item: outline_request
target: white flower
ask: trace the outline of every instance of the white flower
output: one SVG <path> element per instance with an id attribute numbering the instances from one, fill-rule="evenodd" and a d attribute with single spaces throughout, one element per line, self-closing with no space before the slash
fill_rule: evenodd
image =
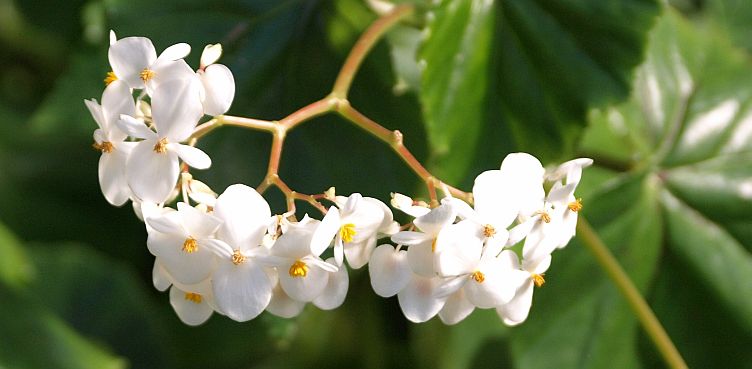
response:
<path id="1" fill-rule="evenodd" d="M 148 94 L 152 95 L 159 85 L 177 79 L 186 79 L 195 77 L 193 72 L 183 59 L 190 51 L 190 46 L 184 42 L 170 46 L 157 57 L 156 52 L 150 39 L 142 37 L 127 37 L 111 43 L 108 53 L 108 57 L 115 77 L 126 82 L 131 88 L 138 89 L 146 88 Z"/>
<path id="2" fill-rule="evenodd" d="M 197 283 L 209 277 L 216 264 L 214 249 L 216 240 L 211 239 L 222 222 L 217 217 L 203 212 L 182 202 L 178 204 L 178 211 L 169 213 L 156 217 L 148 217 L 145 222 L 151 227 L 147 244 L 151 252 L 160 259 L 162 265 L 175 280 L 183 284 L 189 285 Z"/>
<path id="3" fill-rule="evenodd" d="M 506 263 L 511 265 L 516 271 L 516 280 L 521 282 L 517 287 L 514 298 L 507 303 L 497 307 L 497 313 L 506 325 L 513 326 L 522 323 L 527 318 L 532 303 L 533 289 L 534 286 L 541 287 L 545 281 L 543 275 L 550 265 L 551 261 L 551 256 L 547 255 L 540 259 L 535 260 L 531 259 L 524 260 L 521 267 L 518 259 L 516 255 L 506 255 Z"/>
<path id="4" fill-rule="evenodd" d="M 321 222 L 310 218 L 306 217 L 301 222 L 290 224 L 286 232 L 279 237 L 271 249 L 271 255 L 275 257 L 273 264 L 278 270 L 279 283 L 287 295 L 296 300 L 308 302 L 312 301 L 322 293 L 328 284 L 329 273 L 338 271 L 337 267 L 322 260 L 319 256 L 327 247 L 312 247 L 311 241 L 315 231 Z"/>
<path id="5" fill-rule="evenodd" d="M 223 222 L 217 232 L 217 238 L 222 241 L 218 246 L 218 265 L 211 278 L 214 296 L 219 311 L 237 321 L 246 321 L 254 318 L 267 308 L 272 296 L 273 281 L 264 266 L 268 262 L 267 249 L 260 246 L 266 230 L 271 214 L 268 203 L 253 189 L 245 185 L 237 184 L 229 187 L 217 199 L 213 214 Z"/>
<path id="6" fill-rule="evenodd" d="M 413 223 L 420 232 L 412 231 L 403 231 L 392 235 L 391 240 L 400 245 L 409 246 L 407 253 L 408 262 L 412 271 L 417 274 L 426 277 L 432 277 L 436 275 L 434 267 L 434 254 L 437 244 L 437 240 L 442 229 L 450 225 L 456 220 L 457 214 L 452 202 L 444 202 L 439 206 L 432 209 L 426 214 L 415 219 Z"/>
<path id="7" fill-rule="evenodd" d="M 102 152 L 99 162 L 99 181 L 102 192 L 109 203 L 116 206 L 124 205 L 132 193 L 127 183 L 125 171 L 127 159 L 135 143 L 123 141 L 128 137 L 115 125 L 121 114 L 131 115 L 135 113 L 135 104 L 130 90 L 126 84 L 120 81 L 115 81 L 107 86 L 103 94 L 101 107 L 95 100 L 85 100 L 85 103 L 99 127 L 94 133 L 94 148 Z"/>
<path id="8" fill-rule="evenodd" d="M 462 221 L 459 223 L 448 226 L 438 235 L 441 246 L 437 245 L 436 270 L 440 277 L 450 277 L 442 287 L 442 295 L 448 296 L 460 289 L 464 289 L 464 294 L 470 303 L 480 308 L 493 308 L 511 300 L 517 286 L 514 282 L 513 268 L 503 262 L 503 255 L 513 251 L 504 251 L 497 257 L 499 249 L 483 247 L 483 235 L 478 232 L 478 228 L 471 221 Z"/>
<path id="9" fill-rule="evenodd" d="M 345 256 L 352 269 L 358 269 L 367 263 L 376 244 L 378 234 L 380 230 L 386 231 L 392 228 L 392 214 L 386 205 L 375 199 L 362 197 L 358 192 L 346 198 L 338 195 L 336 202 L 339 208 L 332 206 L 325 216 L 313 237 L 313 248 L 327 247 L 334 237 L 334 255 L 337 265 L 341 265 Z"/>
<path id="10" fill-rule="evenodd" d="M 208 115 L 214 116 L 224 114 L 229 108 L 234 98 L 235 88 L 235 84 L 233 76 L 230 70 L 225 65 L 219 64 L 214 64 L 220 56 L 222 52 L 222 48 L 220 44 L 209 45 L 205 47 L 201 57 L 199 70 L 196 72 L 200 79 L 203 87 L 203 100 L 204 112 Z"/>
<path id="11" fill-rule="evenodd" d="M 200 283 L 192 285 L 183 285 L 173 284 L 170 290 L 169 296 L 171 305 L 181 321 L 190 326 L 196 326 L 202 324 L 207 321 L 214 311 L 214 305 L 210 281 L 208 279 Z"/>
<path id="12" fill-rule="evenodd" d="M 153 122 L 157 132 L 152 131 L 142 122 L 128 115 L 122 115 L 117 125 L 131 136 L 143 139 L 133 149 L 126 165 L 126 176 L 133 193 L 142 200 L 160 203 L 166 200 L 175 187 L 179 174 L 178 157 L 190 166 L 199 169 L 207 169 L 211 164 L 211 159 L 199 149 L 179 143 L 189 138 L 195 125 L 203 114 L 199 98 L 199 86 L 195 80 L 175 80 L 162 85 L 152 97 L 153 115 Z"/>

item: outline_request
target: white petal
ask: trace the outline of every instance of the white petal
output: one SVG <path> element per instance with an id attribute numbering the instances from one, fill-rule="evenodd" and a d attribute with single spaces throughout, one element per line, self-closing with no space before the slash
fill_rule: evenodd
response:
<path id="1" fill-rule="evenodd" d="M 162 203 L 168 198 L 175 187 L 179 174 L 178 158 L 176 154 L 169 151 L 165 153 L 156 153 L 153 148 L 156 142 L 152 140 L 145 140 L 137 144 L 132 151 L 126 166 L 126 175 L 128 179 L 128 183 L 136 196 L 142 200 L 157 203 Z"/>
<path id="2" fill-rule="evenodd" d="M 435 235 L 428 234 L 420 232 L 408 231 L 401 231 L 391 236 L 391 241 L 397 244 L 409 246 L 424 243 L 428 241 L 433 242 Z"/>
<path id="3" fill-rule="evenodd" d="M 291 224 L 285 233 L 279 237 L 271 249 L 271 253 L 274 255 L 292 259 L 299 259 L 311 254 L 310 247 L 312 237 L 313 237 L 317 221 L 314 223 L 303 223 Z"/>
<path id="4" fill-rule="evenodd" d="M 170 301 L 171 305 L 182 322 L 191 326 L 196 326 L 205 322 L 212 315 L 213 310 L 206 299 L 202 296 L 200 301 L 196 301 L 190 298 L 187 292 L 173 286 L 170 291 Z"/>
<path id="5" fill-rule="evenodd" d="M 185 43 L 180 43 L 169 46 L 159 55 L 158 59 L 175 60 L 185 58 L 190 52 L 191 48 L 189 44 Z"/>
<path id="6" fill-rule="evenodd" d="M 380 209 L 382 214 L 381 218 L 381 222 L 377 229 L 379 233 L 387 234 L 391 235 L 397 232 L 389 232 L 393 227 L 391 226 L 395 223 L 393 219 L 393 215 L 389 207 L 381 201 L 377 199 L 369 197 L 364 197 L 363 200 L 369 204 L 374 205 Z"/>
<path id="7" fill-rule="evenodd" d="M 214 252 L 209 248 L 197 241 L 196 251 L 190 253 L 183 250 L 184 242 L 188 239 L 184 236 L 170 235 L 170 237 L 157 238 L 149 237 L 149 247 L 160 260 L 161 264 L 174 279 L 177 282 L 188 285 L 195 284 L 202 281 L 208 277 L 215 268 L 216 264 L 216 258 Z"/>
<path id="8" fill-rule="evenodd" d="M 132 147 L 129 143 L 122 142 L 116 143 L 117 147 L 110 153 L 102 153 L 99 162 L 99 183 L 103 194 L 109 203 L 115 206 L 121 206 L 130 198 L 131 192 L 126 175 L 126 165 L 128 157 L 128 153 Z"/>
<path id="9" fill-rule="evenodd" d="M 340 306 L 345 300 L 349 286 L 349 277 L 346 267 L 341 267 L 338 271 L 329 274 L 327 285 L 323 292 L 312 301 L 314 305 L 323 310 L 331 310 Z M 330 264 L 334 263 L 334 259 L 330 258 L 326 261 Z"/>
<path id="10" fill-rule="evenodd" d="M 453 223 L 456 218 L 456 210 L 450 205 L 445 205 L 443 204 L 438 207 L 433 209 L 427 214 L 415 219 L 413 223 L 422 231 L 427 234 L 436 235 L 445 227 Z"/>
<path id="11" fill-rule="evenodd" d="M 268 276 L 261 266 L 250 259 L 237 265 L 226 259 L 220 262 L 212 277 L 212 283 L 215 300 L 220 311 L 232 319 L 238 321 L 248 321 L 259 315 L 268 305 L 272 296 L 272 285 Z"/>
<path id="12" fill-rule="evenodd" d="M 210 44 L 206 45 L 204 49 L 200 58 L 200 64 L 202 68 L 208 66 L 212 65 L 214 63 L 218 60 L 222 53 L 222 48 L 221 44 L 217 43 L 218 44 Z"/>
<path id="13" fill-rule="evenodd" d="M 311 240 L 310 250 L 313 255 L 320 255 L 328 248 L 338 231 L 341 225 L 339 209 L 334 206 L 331 206 L 322 220 L 316 229 Z"/>
<path id="14" fill-rule="evenodd" d="M 465 285 L 464 289 L 469 301 L 479 308 L 493 308 L 509 302 L 514 296 L 515 291 L 519 285 L 519 276 L 525 272 L 516 273 L 505 268 L 502 261 L 498 259 L 494 259 L 479 267 L 479 272 L 483 273 L 484 279 L 479 281 L 472 277 Z"/>
<path id="15" fill-rule="evenodd" d="M 506 304 L 500 306 L 496 309 L 499 316 L 506 325 L 511 326 L 517 325 L 525 321 L 529 313 L 532 302 L 534 285 L 532 280 L 528 278 L 527 282 L 522 285 L 517 291 L 513 299 Z"/>
<path id="16" fill-rule="evenodd" d="M 151 227 L 153 231 L 169 235 L 176 235 L 180 237 L 184 237 L 188 235 L 184 226 L 183 225 L 181 217 L 179 213 L 174 211 L 161 214 L 157 214 L 152 216 L 147 216 L 145 219 L 147 226 Z"/>
<path id="17" fill-rule="evenodd" d="M 197 148 L 188 145 L 178 144 L 168 144 L 168 149 L 175 151 L 180 158 L 187 164 L 191 167 L 198 169 L 208 169 L 211 165 L 211 160 L 209 156 L 201 150 Z"/>
<path id="18" fill-rule="evenodd" d="M 103 115 L 108 126 L 108 139 L 112 141 L 121 141 L 126 138 L 126 134 L 120 131 L 115 124 L 119 120 L 121 115 L 127 115 L 131 116 L 136 114 L 135 103 L 130 88 L 125 82 L 117 80 L 108 85 L 105 90 L 102 97 L 102 109 Z"/>
<path id="19" fill-rule="evenodd" d="M 459 323 L 472 313 L 475 308 L 475 306 L 467 300 L 462 289 L 460 289 L 448 298 L 443 308 L 439 311 L 438 315 L 443 323 L 449 325 L 453 325 Z"/>
<path id="20" fill-rule="evenodd" d="M 481 239 L 477 237 L 477 225 L 469 221 L 462 221 L 462 222 L 446 227 L 440 232 L 436 242 L 435 251 L 436 256 L 435 261 L 436 272 L 441 276 L 456 276 L 471 273 L 474 271 L 480 260 L 483 247 Z"/>
<path id="21" fill-rule="evenodd" d="M 349 243 L 344 246 L 344 253 L 351 268 L 354 269 L 359 269 L 369 262 L 369 260 L 377 242 L 377 238 L 375 234 L 370 238 L 358 243 Z"/>
<path id="22" fill-rule="evenodd" d="M 395 208 L 400 210 L 407 214 L 417 218 L 429 213 L 431 209 L 423 206 L 413 206 L 413 199 L 409 197 L 402 194 L 396 193 L 392 193 L 391 205 Z"/>
<path id="23" fill-rule="evenodd" d="M 408 263 L 413 273 L 426 277 L 432 277 L 436 275 L 434 267 L 434 259 L 435 255 L 432 251 L 431 241 L 419 244 L 410 246 L 408 247 L 407 254 Z"/>
<path id="24" fill-rule="evenodd" d="M 143 82 L 140 78 L 141 71 L 150 66 L 157 58 L 155 49 L 152 43 L 148 38 L 138 37 L 128 37 L 119 40 L 110 46 L 108 53 L 109 62 L 117 78 L 124 80 L 132 88 L 143 88 Z"/>
<path id="25" fill-rule="evenodd" d="M 90 112 L 95 121 L 100 128 L 101 129 L 107 129 L 107 122 L 106 122 L 102 112 L 102 107 L 97 103 L 95 99 L 88 100 L 84 100 L 86 106 Z"/>
<path id="26" fill-rule="evenodd" d="M 112 45 L 117 41 L 117 37 L 114 31 L 115 30 L 110 30 L 109 35 L 109 44 Z"/>
<path id="27" fill-rule="evenodd" d="M 303 310 L 306 304 L 305 302 L 295 300 L 289 297 L 284 291 L 279 283 L 274 286 L 272 299 L 265 310 L 277 316 L 285 318 L 292 318 L 299 315 Z"/>
<path id="28" fill-rule="evenodd" d="M 252 188 L 241 184 L 230 185 L 218 198 L 213 214 L 224 221 L 218 232 L 218 237 L 226 241 L 234 248 L 242 250 L 248 250 L 260 245 L 266 230 L 268 220 L 272 215 L 268 204 L 265 199 Z"/>
<path id="29" fill-rule="evenodd" d="M 222 222 L 220 219 L 210 214 L 208 214 L 180 201 L 177 205 L 180 217 L 186 231 L 194 238 L 209 238 L 219 227 Z"/>
<path id="30" fill-rule="evenodd" d="M 184 60 L 180 59 L 174 61 L 163 59 L 159 59 L 152 65 L 153 77 L 145 83 L 146 91 L 150 97 L 165 84 L 175 81 L 182 81 L 188 83 L 195 84 L 196 91 L 199 95 L 200 102 L 202 91 L 202 87 L 198 77 L 188 64 Z"/>
<path id="31" fill-rule="evenodd" d="M 171 278 L 164 268 L 162 266 L 159 259 L 155 259 L 152 274 L 152 281 L 154 286 L 158 291 L 163 292 L 165 291 L 172 285 Z"/>
<path id="32" fill-rule="evenodd" d="M 160 84 L 152 96 L 152 111 L 154 123 L 161 137 L 168 137 L 170 142 L 176 143 L 184 141 L 191 135 L 194 128 L 203 114 L 203 109 L 200 101 L 199 88 L 198 84 L 192 79 L 175 79 Z"/>
<path id="33" fill-rule="evenodd" d="M 368 267 L 371 285 L 377 295 L 384 297 L 390 297 L 396 294 L 404 288 L 410 280 L 412 273 L 407 260 L 407 252 L 403 250 L 396 252 L 393 246 L 388 244 L 377 246 L 372 255 Z"/>
<path id="34" fill-rule="evenodd" d="M 489 170 L 476 177 L 473 188 L 474 208 L 483 220 L 494 222 L 504 228 L 510 224 L 518 214 L 520 201 L 516 183 L 517 178 L 506 176 L 499 170 Z"/>
<path id="35" fill-rule="evenodd" d="M 435 296 L 435 291 L 439 282 L 439 278 L 428 278 L 414 275 L 404 289 L 398 293 L 398 300 L 403 313 L 407 319 L 415 323 L 419 323 L 427 321 L 437 314 L 441 310 L 447 298 L 439 298 Z"/>
<path id="36" fill-rule="evenodd" d="M 144 123 L 143 121 L 139 120 L 128 115 L 121 115 L 119 119 L 114 123 L 120 131 L 130 136 L 137 138 L 146 139 L 157 139 L 157 134 L 149 129 Z"/>
<path id="37" fill-rule="evenodd" d="M 279 268 L 279 282 L 287 294 L 295 300 L 308 302 L 312 301 L 323 292 L 327 285 L 329 273 L 315 265 L 307 264 L 308 268 L 306 276 L 292 277 L 288 271 L 293 264 L 289 264 Z"/>
<path id="38" fill-rule="evenodd" d="M 225 65 L 219 64 L 214 64 L 207 67 L 204 72 L 199 74 L 205 92 L 204 97 L 204 110 L 205 114 L 214 116 L 223 114 L 227 112 L 233 101 L 235 92 L 235 82 L 232 73 Z"/>
<path id="39" fill-rule="evenodd" d="M 508 155 L 502 163 L 500 170 L 505 178 L 513 178 L 513 185 L 517 188 L 512 191 L 516 198 L 520 214 L 529 215 L 540 209 L 544 196 L 544 190 L 542 185 L 544 180 L 545 170 L 538 159 L 526 153 L 514 153 Z"/>

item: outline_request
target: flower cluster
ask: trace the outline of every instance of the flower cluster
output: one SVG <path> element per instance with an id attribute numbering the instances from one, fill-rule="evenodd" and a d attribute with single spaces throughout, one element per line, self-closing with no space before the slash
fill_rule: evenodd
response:
<path id="1" fill-rule="evenodd" d="M 218 115 L 226 112 L 233 101 L 235 86 L 233 76 L 226 66 L 214 63 L 222 53 L 220 44 L 206 46 L 202 55 L 200 68 L 194 72 L 183 59 L 190 51 L 190 45 L 181 43 L 170 46 L 158 56 L 152 43 L 147 37 L 129 37 L 118 40 L 112 31 L 108 55 L 112 71 L 107 74 L 101 105 L 92 99 L 84 101 L 99 127 L 94 133 L 94 148 L 102 152 L 99 164 L 99 180 L 102 191 L 109 202 L 117 206 L 124 204 L 129 198 L 139 201 L 162 203 L 166 201 L 175 187 L 180 173 L 179 161 L 197 169 L 205 169 L 211 166 L 211 159 L 201 150 L 181 143 L 188 139 L 203 115 Z M 134 99 L 134 89 L 138 94 Z"/>
<path id="2" fill-rule="evenodd" d="M 94 134 L 94 147 L 102 152 L 99 167 L 100 188 L 109 203 L 119 206 L 131 199 L 137 216 L 145 222 L 148 249 L 155 257 L 152 282 L 159 291 L 169 290 L 170 301 L 179 318 L 188 325 L 202 324 L 215 312 L 237 321 L 247 321 L 266 311 L 282 317 L 296 317 L 308 303 L 326 311 L 342 305 L 349 288 L 348 269 L 367 268 L 374 291 L 385 298 L 396 295 L 406 319 L 422 323 L 437 315 L 445 324 L 456 324 L 476 309 L 496 309 L 504 324 L 517 325 L 528 317 L 534 286 L 542 286 L 553 251 L 566 245 L 574 234 L 581 201 L 574 196 L 583 168 L 593 163 L 591 159 L 576 159 L 547 171 L 535 157 L 525 153 L 508 154 L 498 170 L 489 170 L 476 177 L 472 193 L 473 206 L 449 194 L 430 205 L 401 194 L 392 194 L 391 205 L 414 219 L 403 226 L 394 221 L 393 213 L 385 203 L 356 193 L 337 197 L 333 189 L 315 199 L 332 203 L 320 221 L 305 215 L 299 221 L 293 211 L 274 215 L 268 203 L 255 189 L 241 184 L 232 185 L 219 194 L 189 174 L 189 168 L 204 169 L 212 165 L 209 157 L 189 140 L 203 116 L 225 114 L 234 97 L 234 78 L 227 67 L 214 63 L 222 53 L 219 45 L 206 46 L 197 72 L 191 69 L 183 59 L 191 49 L 186 43 L 171 46 L 157 56 L 151 41 L 138 36 L 116 40 L 112 34 L 109 55 L 112 72 L 108 74 L 101 106 L 95 100 L 85 101 L 99 127 Z M 180 194 L 183 200 L 169 207 Z"/>

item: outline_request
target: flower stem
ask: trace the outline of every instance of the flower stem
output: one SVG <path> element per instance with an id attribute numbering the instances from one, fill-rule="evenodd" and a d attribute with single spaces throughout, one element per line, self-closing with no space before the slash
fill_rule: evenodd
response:
<path id="1" fill-rule="evenodd" d="M 361 64 L 365 57 L 385 32 L 402 19 L 412 14 L 415 9 L 409 5 L 401 5 L 395 7 L 392 11 L 377 20 L 366 30 L 353 47 L 338 75 L 332 91 L 332 96 L 339 98 L 346 99 L 353 80 Z"/>
<path id="2" fill-rule="evenodd" d="M 687 365 L 657 318 L 634 284 L 605 244 L 583 216 L 579 216 L 577 227 L 577 236 L 584 245 L 591 251 L 602 268 L 615 284 L 618 290 L 627 301 L 629 305 L 667 364 L 672 369 L 685 369 Z"/>

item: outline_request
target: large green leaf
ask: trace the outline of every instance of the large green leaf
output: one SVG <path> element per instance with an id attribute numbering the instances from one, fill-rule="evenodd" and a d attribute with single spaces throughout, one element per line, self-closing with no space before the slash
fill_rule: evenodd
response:
<path id="1" fill-rule="evenodd" d="M 680 353 L 705 345 L 704 355 L 687 355 L 690 366 L 738 366 L 750 358 L 744 346 L 752 343 L 752 290 L 747 282 L 752 276 L 750 229 L 752 225 L 752 168 L 749 164 L 752 153 L 752 64 L 746 54 L 733 47 L 717 33 L 699 31 L 680 16 L 668 10 L 652 33 L 646 61 L 637 73 L 633 95 L 629 102 L 593 113 L 590 127 L 583 142 L 582 151 L 607 158 L 603 163 L 626 172 L 627 176 L 646 176 L 662 188 L 655 201 L 661 205 L 665 237 L 663 244 L 670 251 L 652 297 L 658 307 L 659 318 L 666 318 L 666 327 L 670 335 L 677 335 Z M 679 279 L 663 274 L 676 273 L 677 268 L 702 285 L 695 287 L 682 281 L 676 298 L 684 304 L 671 303 L 674 292 L 665 284 Z M 696 325 L 710 337 L 693 337 L 685 331 L 688 324 Z M 712 315 L 725 315 L 723 330 L 712 328 L 717 324 Z M 710 334 L 722 334 L 730 344 L 722 345 Z M 707 318 L 694 314 L 705 309 Z M 644 360 L 652 360 L 649 353 Z"/>
<path id="2" fill-rule="evenodd" d="M 13 233 L 0 222 L 0 256 L 0 283 L 5 284 L 11 287 L 20 287 L 29 282 L 33 277 L 35 272 L 34 268 L 29 259 L 26 251 L 23 246 Z"/>
<path id="3" fill-rule="evenodd" d="M 548 162 L 570 156 L 585 124 L 587 108 L 627 98 L 633 68 L 640 62 L 647 32 L 658 10 L 657 3 L 651 0 L 610 1 L 596 0 L 574 1 L 484 1 L 456 0 L 442 2 L 431 17 L 420 58 L 424 66 L 420 93 L 429 137 L 435 157 L 434 168 L 451 180 L 469 182 L 468 175 L 477 169 L 498 165 L 505 153 L 519 150 L 531 152 Z"/>
<path id="4" fill-rule="evenodd" d="M 434 163 L 438 173 L 454 183 L 463 176 L 465 169 L 473 159 L 475 147 L 481 131 L 485 104 L 494 21 L 494 2 L 485 0 L 444 1 L 436 10 L 432 21 L 428 23 L 427 36 L 420 54 L 421 63 L 425 63 L 422 78 L 421 96 L 429 139 L 435 156 Z"/>

